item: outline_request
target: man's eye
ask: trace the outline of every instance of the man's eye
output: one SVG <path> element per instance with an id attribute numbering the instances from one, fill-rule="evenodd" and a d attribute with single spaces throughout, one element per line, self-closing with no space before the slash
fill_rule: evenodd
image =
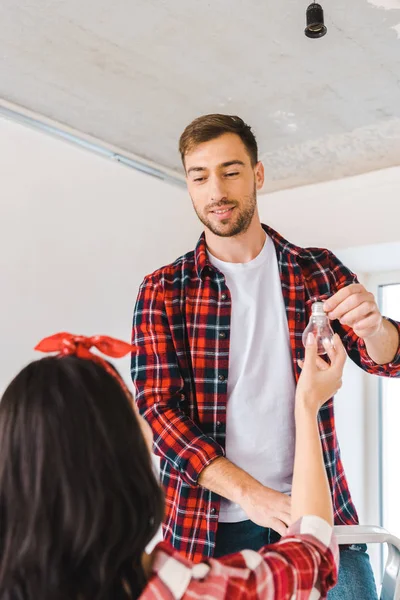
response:
<path id="1" fill-rule="evenodd" d="M 226 174 L 227 177 L 231 177 L 235 176 L 239 174 L 239 172 L 231 172 Z"/>
<path id="2" fill-rule="evenodd" d="M 198 177 L 200 178 L 196 178 L 192 181 L 196 182 L 200 182 L 204 180 L 204 177 Z"/>

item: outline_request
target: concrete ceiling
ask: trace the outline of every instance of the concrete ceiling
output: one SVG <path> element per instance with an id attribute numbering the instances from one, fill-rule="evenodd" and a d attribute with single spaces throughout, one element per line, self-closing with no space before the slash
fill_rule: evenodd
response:
<path id="1" fill-rule="evenodd" d="M 320 40 L 308 40 L 303 33 L 307 1 L 237 0 L 125 0 L 0 0 L 0 97 L 117 147 L 180 173 L 177 142 L 182 129 L 195 117 L 208 112 L 239 114 L 252 125 L 257 136 L 268 179 L 265 192 L 339 178 L 400 164 L 400 0 L 339 0 L 323 3 L 328 34 Z"/>

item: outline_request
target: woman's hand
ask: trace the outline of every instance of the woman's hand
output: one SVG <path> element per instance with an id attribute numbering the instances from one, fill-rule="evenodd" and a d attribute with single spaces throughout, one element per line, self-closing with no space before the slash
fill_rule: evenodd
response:
<path id="1" fill-rule="evenodd" d="M 309 334 L 305 352 L 305 361 L 299 361 L 302 372 L 297 385 L 296 394 L 296 409 L 300 407 L 309 409 L 317 414 L 322 405 L 336 393 L 340 388 L 342 384 L 342 377 L 344 365 L 347 357 L 346 352 L 339 336 L 335 334 L 333 340 L 333 345 L 328 344 L 324 347 L 330 360 L 330 364 L 317 355 L 317 345 L 313 334 Z"/>

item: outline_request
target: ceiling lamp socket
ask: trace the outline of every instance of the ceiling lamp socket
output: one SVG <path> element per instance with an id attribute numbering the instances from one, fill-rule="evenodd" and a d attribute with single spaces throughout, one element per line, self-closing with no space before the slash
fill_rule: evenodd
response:
<path id="1" fill-rule="evenodd" d="M 324 15 L 323 10 L 320 4 L 314 2 L 309 5 L 306 11 L 306 22 L 305 35 L 310 38 L 318 38 L 322 37 L 326 34 L 327 30 L 326 26 L 324 24 Z"/>

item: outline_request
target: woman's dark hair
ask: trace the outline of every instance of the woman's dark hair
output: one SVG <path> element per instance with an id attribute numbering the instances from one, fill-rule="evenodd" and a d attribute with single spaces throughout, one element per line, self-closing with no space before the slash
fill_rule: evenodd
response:
<path id="1" fill-rule="evenodd" d="M 62 358 L 48 357 L 30 364 L 19 373 L 6 390 L 0 403 L 0 600 L 110 600 L 137 598 L 147 583 L 141 561 L 145 547 L 157 532 L 163 516 L 163 502 L 162 493 L 152 468 L 151 457 L 137 418 L 127 396 L 116 379 L 101 366 L 92 361 L 71 356 Z"/>

